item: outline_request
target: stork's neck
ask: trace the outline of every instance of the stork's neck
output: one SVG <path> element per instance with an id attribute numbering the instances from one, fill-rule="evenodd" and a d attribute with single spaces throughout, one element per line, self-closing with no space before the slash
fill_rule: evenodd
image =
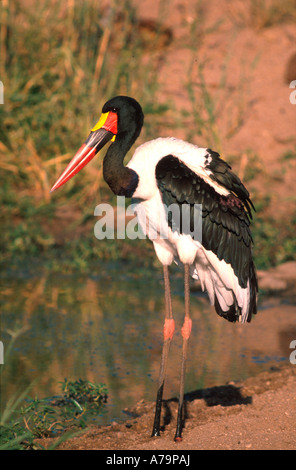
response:
<path id="1" fill-rule="evenodd" d="M 114 194 L 129 197 L 131 198 L 139 182 L 139 178 L 136 172 L 124 166 L 123 161 L 126 154 L 132 145 L 133 141 L 128 141 L 125 139 L 116 138 L 115 142 L 109 147 L 103 162 L 103 175 L 105 180 L 108 184 Z"/>

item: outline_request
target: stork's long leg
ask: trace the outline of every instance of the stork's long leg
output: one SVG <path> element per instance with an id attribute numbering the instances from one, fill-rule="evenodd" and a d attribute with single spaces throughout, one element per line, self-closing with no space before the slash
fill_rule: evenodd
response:
<path id="1" fill-rule="evenodd" d="M 160 370 L 159 374 L 158 389 L 157 393 L 155 415 L 153 428 L 152 433 L 152 437 L 160 435 L 160 428 L 161 408 L 163 392 L 167 362 L 168 355 L 171 341 L 173 336 L 175 326 L 172 313 L 171 291 L 170 287 L 169 274 L 168 266 L 163 266 L 164 283 L 165 291 L 165 319 L 163 333 L 164 337 Z"/>
<path id="2" fill-rule="evenodd" d="M 189 265 L 184 265 L 184 286 L 185 308 L 185 312 L 184 323 L 181 331 L 183 339 L 182 354 L 180 385 L 179 403 L 178 408 L 177 425 L 175 437 L 175 441 L 179 441 L 182 440 L 183 415 L 184 401 L 184 386 L 185 378 L 186 362 L 188 341 L 190 336 L 191 331 L 192 321 L 190 317 L 190 287 L 189 283 L 190 277 Z"/>

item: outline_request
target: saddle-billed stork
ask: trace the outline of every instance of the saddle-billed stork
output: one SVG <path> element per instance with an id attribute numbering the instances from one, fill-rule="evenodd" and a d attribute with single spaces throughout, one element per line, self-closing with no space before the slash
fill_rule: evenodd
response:
<path id="1" fill-rule="evenodd" d="M 101 118 L 91 131 L 88 137 L 53 187 L 52 192 L 70 179 L 86 165 L 107 142 L 112 141 L 103 160 L 103 175 L 114 194 L 134 198 L 136 211 L 142 230 L 150 236 L 146 225 L 154 227 L 157 233 L 159 221 L 167 227 L 167 237 L 151 237 L 157 256 L 163 267 L 165 295 L 165 318 L 163 332 L 163 346 L 152 436 L 159 436 L 162 398 L 168 354 L 175 327 L 173 316 L 168 266 L 174 261 L 184 264 L 185 319 L 181 332 L 183 340 L 178 414 L 175 441 L 182 440 L 185 366 L 188 340 L 190 336 L 192 322 L 190 317 L 189 288 L 190 275 L 200 279 L 202 289 L 207 291 L 210 301 L 218 314 L 231 322 L 250 322 L 252 314 L 256 314 L 257 294 L 258 289 L 256 273 L 252 255 L 252 239 L 250 231 L 251 208 L 254 208 L 248 192 L 238 177 L 231 171 L 231 167 L 221 159 L 218 153 L 174 138 L 157 138 L 138 147 L 127 165 L 123 164 L 124 157 L 139 136 L 144 120 L 143 110 L 135 99 L 124 96 L 118 96 L 107 101 L 103 107 Z M 192 208 L 198 204 L 202 206 L 202 238 L 197 240 L 182 224 L 174 223 L 174 215 L 169 217 L 163 208 L 172 204 L 180 208 L 190 208 L 188 217 L 193 218 Z"/>

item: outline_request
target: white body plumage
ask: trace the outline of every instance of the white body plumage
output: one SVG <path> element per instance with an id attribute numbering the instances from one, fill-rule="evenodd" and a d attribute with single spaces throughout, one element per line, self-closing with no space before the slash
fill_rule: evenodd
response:
<path id="1" fill-rule="evenodd" d="M 170 265 L 173 260 L 177 263 L 189 264 L 192 277 L 200 279 L 202 289 L 207 291 L 212 305 L 214 305 L 216 296 L 223 311 L 227 311 L 234 302 L 234 295 L 241 310 L 239 321 L 244 323 L 247 319 L 250 300 L 250 293 L 249 282 L 246 288 L 241 287 L 231 265 L 220 259 L 211 251 L 205 249 L 201 242 L 194 240 L 188 235 L 173 233 L 170 227 L 167 227 L 167 238 L 159 237 L 155 240 L 155 233 L 166 218 L 160 191 L 158 187 L 155 175 L 156 167 L 162 158 L 168 155 L 172 155 L 177 158 L 201 178 L 219 194 L 223 196 L 230 194 L 228 189 L 218 184 L 210 178 L 211 170 L 206 168 L 206 163 L 210 163 L 211 157 L 205 148 L 200 148 L 194 145 L 175 138 L 158 138 L 144 144 L 137 148 L 127 166 L 135 171 L 139 177 L 139 183 L 133 195 L 133 202 L 140 226 L 145 234 L 149 237 L 152 228 L 154 248 L 160 262 L 164 265 Z"/>

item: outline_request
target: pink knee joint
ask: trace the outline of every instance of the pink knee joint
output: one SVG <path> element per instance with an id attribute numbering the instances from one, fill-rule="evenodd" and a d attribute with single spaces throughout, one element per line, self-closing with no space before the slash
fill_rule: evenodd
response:
<path id="1" fill-rule="evenodd" d="M 182 328 L 181 331 L 183 339 L 184 339 L 188 340 L 190 336 L 191 332 L 192 324 L 192 320 L 190 318 L 186 317 L 185 318 L 184 323 Z"/>
<path id="2" fill-rule="evenodd" d="M 165 319 L 164 328 L 163 333 L 164 331 L 164 340 L 171 340 L 173 337 L 174 332 L 175 328 L 175 324 L 174 319 Z"/>

